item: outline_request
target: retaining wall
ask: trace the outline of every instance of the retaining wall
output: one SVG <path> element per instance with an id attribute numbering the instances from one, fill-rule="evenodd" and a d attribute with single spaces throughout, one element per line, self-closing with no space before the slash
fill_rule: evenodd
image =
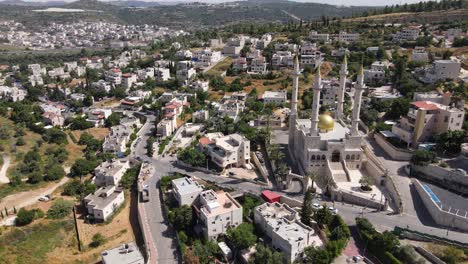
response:
<path id="1" fill-rule="evenodd" d="M 269 185 L 270 183 L 268 177 L 268 172 L 267 172 L 265 167 L 261 164 L 255 152 L 251 152 L 251 157 L 255 165 L 259 171 L 260 174 L 265 182 Z"/>
<path id="2" fill-rule="evenodd" d="M 363 206 L 370 208 L 380 209 L 384 208 L 384 204 L 385 200 L 380 201 L 380 199 L 371 199 L 368 197 L 359 195 L 359 193 L 349 191 L 340 189 L 333 189 L 331 192 L 332 198 L 337 201 L 341 202 L 345 202 L 358 205 Z"/>
<path id="3" fill-rule="evenodd" d="M 437 257 L 428 251 L 423 248 L 418 246 L 414 246 L 414 249 L 419 253 L 425 258 L 429 260 L 431 263 L 438 264 L 446 264 L 445 262 L 441 260 Z"/>
<path id="4" fill-rule="evenodd" d="M 422 179 L 426 179 L 428 180 L 444 186 L 444 187 L 457 192 L 468 194 L 468 176 L 465 176 L 455 173 L 450 169 L 443 168 L 434 164 L 430 164 L 426 166 L 421 166 L 411 165 L 412 173 L 416 176 Z"/>
<path id="5" fill-rule="evenodd" d="M 394 160 L 407 161 L 411 160 L 413 153 L 410 151 L 399 149 L 394 146 L 385 139 L 381 134 L 375 132 L 374 136 L 375 140 L 380 147 Z"/>
<path id="6" fill-rule="evenodd" d="M 464 216 L 442 210 L 438 204 L 434 202 L 430 196 L 426 192 L 423 188 L 422 184 L 417 180 L 413 180 L 413 183 L 426 208 L 432 217 L 435 222 L 440 225 L 452 228 L 456 228 L 460 230 L 468 231 L 468 218 L 466 215 Z"/>

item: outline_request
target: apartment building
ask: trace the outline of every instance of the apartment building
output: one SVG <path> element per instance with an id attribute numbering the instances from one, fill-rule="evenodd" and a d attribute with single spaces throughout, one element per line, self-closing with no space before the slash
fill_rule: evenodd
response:
<path id="1" fill-rule="evenodd" d="M 156 67 L 155 70 L 155 78 L 157 82 L 163 82 L 167 81 L 171 78 L 170 73 L 170 69 L 161 67 Z"/>
<path id="2" fill-rule="evenodd" d="M 233 134 L 225 136 L 220 133 L 210 133 L 205 136 L 199 140 L 199 146 L 212 161 L 221 168 L 234 167 L 243 167 L 250 163 L 250 141 L 243 136 L 239 134 Z"/>
<path id="3" fill-rule="evenodd" d="M 220 235 L 225 233 L 229 228 L 233 228 L 241 224 L 243 220 L 242 207 L 230 194 L 223 191 L 216 192 L 212 190 L 208 190 L 200 193 L 199 198 L 199 205 L 196 209 L 198 216 L 199 222 L 201 225 L 204 236 L 208 239 L 214 239 Z"/>
<path id="4" fill-rule="evenodd" d="M 120 69 L 116 68 L 113 68 L 111 69 L 105 73 L 106 81 L 107 81 L 112 85 L 117 86 L 121 84 L 122 82 L 122 73 Z"/>
<path id="5" fill-rule="evenodd" d="M 300 48 L 300 64 L 303 66 L 308 65 L 314 68 L 319 64 L 322 59 L 322 54 L 318 49 L 316 43 L 305 42 Z"/>
<path id="6" fill-rule="evenodd" d="M 419 37 L 420 33 L 420 28 L 418 27 L 407 27 L 397 32 L 397 33 L 393 35 L 393 40 L 398 42 L 409 41 L 414 41 Z"/>
<path id="7" fill-rule="evenodd" d="M 389 67 L 389 62 L 387 61 L 375 61 L 377 62 L 373 62 L 370 69 L 365 69 L 364 72 L 364 81 L 367 83 L 374 84 L 383 82 L 385 79 L 385 73 L 386 71 Z"/>
<path id="8" fill-rule="evenodd" d="M 267 68 L 267 63 L 265 57 L 261 56 L 255 58 L 253 58 L 251 62 L 250 69 L 249 73 L 260 74 L 266 74 L 268 73 Z"/>
<path id="9" fill-rule="evenodd" d="M 401 118 L 392 128 L 392 132 L 398 136 L 399 138 L 407 143 L 409 147 L 417 148 L 418 144 L 429 140 L 432 136 L 452 130 L 462 130 L 465 112 L 461 109 L 429 101 L 417 101 L 411 103 L 410 109 L 407 115 Z"/>
<path id="10" fill-rule="evenodd" d="M 187 81 L 195 77 L 196 73 L 196 71 L 192 66 L 192 62 L 188 61 L 179 61 L 177 64 L 176 78 L 180 81 L 186 82 Z"/>
<path id="11" fill-rule="evenodd" d="M 309 36 L 309 40 L 313 42 L 327 42 L 331 39 L 330 38 L 329 34 L 325 33 L 319 33 L 316 31 L 310 31 Z"/>
<path id="12" fill-rule="evenodd" d="M 209 119 L 209 111 L 207 110 L 199 110 L 193 113 L 192 114 L 192 122 L 194 123 L 198 123 L 203 122 Z"/>
<path id="13" fill-rule="evenodd" d="M 337 41 L 348 43 L 354 42 L 359 40 L 360 34 L 358 33 L 349 33 L 345 31 L 340 31 L 337 38 L 339 40 Z"/>
<path id="14" fill-rule="evenodd" d="M 94 181 L 97 186 L 108 186 L 112 185 L 117 186 L 125 172 L 130 168 L 129 160 L 114 159 L 109 161 L 105 161 L 98 166 L 94 170 L 94 174 L 95 176 Z"/>
<path id="15" fill-rule="evenodd" d="M 125 200 L 124 193 L 123 189 L 114 185 L 110 185 L 101 187 L 94 192 L 88 195 L 84 199 L 84 203 L 87 209 L 88 215 L 92 215 L 96 222 L 104 222 L 123 204 Z"/>
<path id="16" fill-rule="evenodd" d="M 84 112 L 86 116 L 86 121 L 93 123 L 95 127 L 104 126 L 105 120 L 106 119 L 112 114 L 112 110 L 111 109 L 97 108 L 89 108 L 84 110 Z"/>
<path id="17" fill-rule="evenodd" d="M 189 88 L 194 89 L 192 90 L 199 91 L 208 92 L 209 88 L 209 82 L 207 81 L 197 80 L 195 81 L 190 83 Z"/>
<path id="18" fill-rule="evenodd" d="M 172 180 L 173 193 L 175 198 L 180 206 L 185 205 L 191 206 L 195 201 L 198 197 L 198 196 L 203 190 L 203 186 L 197 182 L 188 177 L 185 177 Z"/>
<path id="19" fill-rule="evenodd" d="M 319 247 L 323 247 L 323 243 L 318 234 L 313 228 L 303 224 L 299 219 L 298 213 L 287 205 L 278 203 L 265 203 L 254 208 L 254 224 L 267 235 L 271 239 L 271 243 L 274 248 L 284 253 L 287 262 L 293 263 L 297 259 L 301 257 L 305 248 L 310 246 Z"/>
<path id="20" fill-rule="evenodd" d="M 294 57 L 291 51 L 277 51 L 272 57 L 272 67 L 276 69 L 287 68 L 292 68 L 294 64 Z"/>
<path id="21" fill-rule="evenodd" d="M 425 47 L 416 46 L 413 50 L 412 53 L 412 61 L 423 62 L 428 62 L 429 60 L 429 55 L 425 48 Z"/>
<path id="22" fill-rule="evenodd" d="M 16 87 L 2 86 L 0 86 L 0 99 L 7 100 L 7 101 L 16 102 L 24 100 L 27 95 L 27 90 Z"/>
<path id="23" fill-rule="evenodd" d="M 248 69 L 248 65 L 247 60 L 245 57 L 240 57 L 236 59 L 235 59 L 233 63 L 233 69 L 239 71 L 246 71 Z"/>
<path id="24" fill-rule="evenodd" d="M 119 125 L 111 127 L 109 135 L 106 136 L 103 145 L 103 151 L 113 153 L 118 155 L 122 155 L 126 150 L 127 149 L 126 145 L 132 133 L 132 129 L 133 128 L 122 125 Z"/>
<path id="25" fill-rule="evenodd" d="M 131 88 L 137 81 L 137 75 L 130 73 L 124 73 L 126 74 L 122 74 L 122 86 L 127 90 Z"/>
<path id="26" fill-rule="evenodd" d="M 156 129 L 156 136 L 160 138 L 164 138 L 168 137 L 174 133 L 177 129 L 176 120 L 175 118 L 168 118 L 168 117 L 163 119 L 157 124 Z"/>
<path id="27" fill-rule="evenodd" d="M 437 60 L 433 62 L 432 67 L 427 68 L 424 76 L 421 80 L 428 83 L 433 83 L 439 80 L 452 79 L 457 80 L 460 73 L 461 67 L 461 62 L 454 60 Z"/>
<path id="28" fill-rule="evenodd" d="M 203 49 L 195 51 L 192 58 L 195 62 L 195 65 L 200 68 L 207 68 L 221 60 L 221 52 L 217 51 L 214 51 L 208 48 Z"/>

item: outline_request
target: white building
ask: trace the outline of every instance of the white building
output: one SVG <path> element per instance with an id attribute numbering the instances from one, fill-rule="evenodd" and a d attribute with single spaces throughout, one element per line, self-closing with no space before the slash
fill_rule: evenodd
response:
<path id="1" fill-rule="evenodd" d="M 119 183 L 122 177 L 125 173 L 130 167 L 129 160 L 123 160 L 119 159 L 119 160 L 104 161 L 104 162 L 94 169 L 94 174 L 95 176 L 94 181 L 97 186 L 107 186 L 112 185 L 117 186 Z"/>
<path id="2" fill-rule="evenodd" d="M 195 65 L 200 68 L 207 68 L 221 60 L 221 52 L 217 51 L 213 51 L 209 48 L 205 48 L 205 49 L 195 51 L 193 54 L 193 59 L 195 59 Z"/>
<path id="3" fill-rule="evenodd" d="M 161 138 L 165 138 L 171 135 L 177 130 L 176 119 L 167 117 L 167 118 L 162 119 L 157 125 L 156 130 L 157 136 Z"/>
<path id="4" fill-rule="evenodd" d="M 265 91 L 263 95 L 258 99 L 260 99 L 265 103 L 283 104 L 283 103 L 287 102 L 287 91 L 283 90 L 284 91 Z"/>
<path id="5" fill-rule="evenodd" d="M 123 88 L 127 89 L 127 90 L 131 88 L 137 81 L 137 76 L 135 74 L 129 73 L 124 73 L 126 74 L 122 74 L 121 79 L 122 77 L 122 84 Z"/>
<path id="6" fill-rule="evenodd" d="M 173 192 L 175 198 L 178 202 L 179 206 L 186 205 L 191 206 L 198 197 L 198 196 L 203 190 L 203 186 L 197 182 L 188 177 L 185 177 L 172 180 Z"/>
<path id="7" fill-rule="evenodd" d="M 409 27 L 405 28 L 393 35 L 393 40 L 396 41 L 400 42 L 405 41 L 415 41 L 419 36 L 420 32 L 420 28 L 418 27 Z"/>
<path id="8" fill-rule="evenodd" d="M 206 154 L 216 164 L 221 168 L 232 167 L 244 167 L 250 163 L 250 141 L 243 136 L 239 134 L 233 134 L 225 136 L 220 133 L 210 133 L 204 137 L 199 140 L 199 144 Z"/>
<path id="9" fill-rule="evenodd" d="M 156 81 L 159 82 L 164 82 L 169 80 L 171 76 L 170 75 L 170 69 L 161 67 L 155 67 L 155 73 L 154 73 Z"/>
<path id="10" fill-rule="evenodd" d="M 435 82 L 439 80 L 452 79 L 457 80 L 460 73 L 461 68 L 461 64 L 459 61 L 451 60 L 436 60 L 430 68 L 426 69 L 425 76 L 421 80 L 425 82 L 431 83 Z"/>
<path id="11" fill-rule="evenodd" d="M 209 88 L 209 83 L 208 81 L 196 80 L 198 81 L 191 82 L 189 86 L 192 89 L 196 91 L 199 91 L 208 92 Z"/>
<path id="12" fill-rule="evenodd" d="M 132 133 L 132 128 L 122 125 L 112 126 L 109 135 L 107 135 L 104 141 L 103 146 L 103 151 L 118 154 L 124 154 L 127 149 L 126 145 Z"/>
<path id="13" fill-rule="evenodd" d="M 315 42 L 323 41 L 324 42 L 328 42 L 329 40 L 329 34 L 325 33 L 319 33 L 316 31 L 310 31 L 309 36 L 309 40 Z"/>
<path id="14" fill-rule="evenodd" d="M 311 246 L 318 247 L 322 247 L 323 243 L 318 234 L 313 228 L 303 224 L 299 219 L 298 213 L 287 205 L 276 203 L 265 203 L 254 208 L 254 219 L 255 225 L 267 235 L 271 240 L 272 247 L 284 253 L 287 261 L 292 263 L 297 259 L 301 257 L 305 248 Z"/>
<path id="15" fill-rule="evenodd" d="M 251 59 L 250 72 L 248 73 L 260 74 L 264 74 L 268 73 L 267 68 L 267 64 L 266 59 L 262 56 Z"/>
<path id="16" fill-rule="evenodd" d="M 27 95 L 27 90 L 18 88 L 19 87 L 0 86 L 0 99 L 7 100 L 7 101 L 16 102 L 24 100 Z"/>
<path id="17" fill-rule="evenodd" d="M 294 58 L 293 54 L 289 51 L 277 51 L 272 57 L 272 67 L 276 69 L 287 68 L 292 68 L 294 63 Z"/>
<path id="18" fill-rule="evenodd" d="M 195 77 L 196 73 L 196 71 L 192 66 L 192 62 L 188 61 L 180 61 L 177 63 L 177 67 L 176 78 L 180 81 L 181 81 L 185 82 Z"/>
<path id="19" fill-rule="evenodd" d="M 358 33 L 348 33 L 345 31 L 340 31 L 338 35 L 338 41 L 348 43 L 354 42 L 359 40 L 360 34 Z"/>
<path id="20" fill-rule="evenodd" d="M 113 68 L 106 72 L 105 76 L 107 81 L 113 85 L 116 86 L 121 84 L 122 82 L 122 73 L 120 69 L 117 68 Z"/>
<path id="21" fill-rule="evenodd" d="M 240 57 L 236 59 L 235 59 L 233 63 L 233 69 L 239 71 L 246 71 L 248 67 L 247 59 L 244 57 Z"/>
<path id="22" fill-rule="evenodd" d="M 428 62 L 429 60 L 429 55 L 425 48 L 426 47 L 420 47 L 418 46 L 414 48 L 412 52 L 412 61 L 423 62 Z"/>
<path id="23" fill-rule="evenodd" d="M 209 119 L 209 111 L 207 110 L 199 110 L 193 113 L 192 114 L 192 122 L 197 123 L 199 122 L 203 122 Z"/>
<path id="24" fill-rule="evenodd" d="M 94 193 L 88 195 L 84 198 L 84 202 L 87 209 L 88 214 L 93 216 L 97 222 L 103 222 L 107 220 L 125 201 L 123 189 L 114 185 L 110 185 L 98 188 Z"/>
<path id="25" fill-rule="evenodd" d="M 242 207 L 230 194 L 223 191 L 215 192 L 212 190 L 208 190 L 200 193 L 199 198 L 201 206 L 197 208 L 198 216 L 205 238 L 214 239 L 219 235 L 227 232 L 228 228 L 239 226 L 242 222 Z"/>

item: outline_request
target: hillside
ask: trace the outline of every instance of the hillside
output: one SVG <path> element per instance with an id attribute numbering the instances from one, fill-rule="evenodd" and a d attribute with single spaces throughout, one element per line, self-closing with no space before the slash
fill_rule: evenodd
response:
<path id="1" fill-rule="evenodd" d="M 153 24 L 183 28 L 195 28 L 217 26 L 241 22 L 287 22 L 299 18 L 305 20 L 317 18 L 323 15 L 341 17 L 360 13 L 369 7 L 339 7 L 325 4 L 309 3 L 302 3 L 283 0 L 256 0 L 236 2 L 221 4 L 205 4 L 197 3 L 166 6 L 151 6 L 144 8 L 130 8 L 124 7 L 134 3 L 138 5 L 138 1 L 129 1 L 101 2 L 94 0 L 81 0 L 64 5 L 57 5 L 64 8 L 102 11 L 98 14 L 92 12 L 66 13 L 34 12 L 37 6 L 19 6 L 0 2 L 0 19 L 14 19 L 28 25 L 35 25 L 46 24 L 53 21 L 58 22 L 67 22 L 81 20 L 103 20 L 115 22 L 134 24 Z"/>
<path id="2" fill-rule="evenodd" d="M 344 18 L 343 22 L 357 22 L 372 21 L 376 22 L 397 23 L 407 23 L 411 22 L 424 23 L 436 22 L 451 21 L 461 21 L 465 20 L 468 16 L 468 9 L 453 9 L 449 10 L 426 12 L 406 12 L 385 14 L 345 19 Z"/>

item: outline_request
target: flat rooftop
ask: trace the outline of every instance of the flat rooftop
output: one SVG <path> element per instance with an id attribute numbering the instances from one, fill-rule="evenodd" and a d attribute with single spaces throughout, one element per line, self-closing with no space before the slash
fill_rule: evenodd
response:
<path id="1" fill-rule="evenodd" d="M 172 184 L 177 191 L 180 195 L 198 192 L 202 192 L 203 191 L 203 187 L 197 182 L 187 177 L 182 177 L 184 178 L 180 178 L 172 180 Z"/>
<path id="2" fill-rule="evenodd" d="M 108 186 L 99 188 L 96 192 L 85 197 L 85 200 L 87 200 L 90 202 L 87 204 L 95 205 L 94 209 L 103 209 L 114 202 L 115 200 L 123 191 L 120 187 L 116 187 L 112 185 Z"/>
<path id="3" fill-rule="evenodd" d="M 240 204 L 227 193 L 223 191 L 215 192 L 212 190 L 208 190 L 201 193 L 200 196 L 202 203 L 201 212 L 208 218 L 212 216 L 220 215 L 241 208 Z"/>
<path id="4" fill-rule="evenodd" d="M 118 247 L 104 251 L 101 254 L 103 263 L 106 264 L 145 264 L 143 256 L 134 242 L 129 242 L 129 243 L 121 245 Z"/>

